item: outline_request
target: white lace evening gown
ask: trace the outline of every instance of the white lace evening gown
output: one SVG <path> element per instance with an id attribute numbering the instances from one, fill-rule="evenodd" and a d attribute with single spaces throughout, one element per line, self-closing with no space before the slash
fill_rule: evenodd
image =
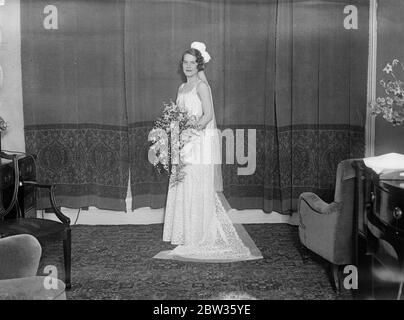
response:
<path id="1" fill-rule="evenodd" d="M 175 249 L 158 253 L 154 258 L 209 262 L 225 262 L 249 260 L 262 258 L 262 255 L 242 225 L 234 225 L 226 212 L 230 208 L 222 192 L 222 179 L 220 167 L 221 155 L 219 136 L 216 130 L 216 123 L 214 115 L 212 120 L 207 124 L 206 128 L 193 137 L 184 147 L 182 151 L 182 159 L 187 164 L 184 168 L 185 176 L 180 182 L 169 186 L 166 205 L 164 223 L 163 240 L 178 245 Z M 177 104 L 185 108 L 192 115 L 198 117 L 202 116 L 202 104 L 196 90 L 199 80 L 190 92 L 178 93 Z"/>

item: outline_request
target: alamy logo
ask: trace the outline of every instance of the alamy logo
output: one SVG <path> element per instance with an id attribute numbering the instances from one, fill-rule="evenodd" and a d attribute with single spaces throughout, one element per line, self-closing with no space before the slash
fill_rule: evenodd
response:
<path id="1" fill-rule="evenodd" d="M 205 133 L 196 134 L 190 139 L 200 137 L 199 143 L 194 144 L 191 142 L 189 149 L 186 145 L 183 152 L 179 152 L 180 147 L 178 143 L 170 146 L 178 151 L 173 154 L 186 156 L 188 151 L 187 162 L 193 164 L 213 164 L 221 164 L 223 160 L 209 153 L 213 150 L 209 148 L 205 149 L 205 145 L 214 145 L 221 150 L 223 146 L 223 139 L 225 142 L 225 164 L 235 164 L 235 159 L 240 166 L 237 169 L 237 175 L 253 175 L 256 169 L 256 129 L 247 129 L 247 140 L 245 140 L 246 129 L 238 129 L 234 130 L 228 128 L 222 131 L 219 129 L 204 129 Z M 158 137 L 163 145 L 167 146 L 171 137 L 171 141 L 179 141 L 174 138 L 179 136 L 179 127 L 174 125 L 171 129 L 170 136 L 162 129 L 158 129 L 150 132 L 148 136 L 148 141 L 154 141 Z M 150 146 L 148 154 L 148 159 L 151 164 L 154 164 L 158 158 L 156 149 Z M 179 164 L 178 156 L 172 159 L 172 164 Z"/>
<path id="2" fill-rule="evenodd" d="M 224 137 L 226 142 L 225 155 L 225 164 L 234 164 L 234 152 L 236 155 L 236 160 L 239 165 L 246 165 L 246 167 L 240 167 L 236 170 L 238 175 L 251 175 L 255 172 L 256 166 L 256 129 L 248 129 L 247 134 L 247 155 L 245 155 L 245 129 L 236 129 L 236 136 L 234 136 L 234 131 L 231 129 L 226 129 L 221 132 L 221 131 L 217 129 L 217 133 L 219 138 L 221 148 L 223 139 Z"/>
<path id="3" fill-rule="evenodd" d="M 44 278 L 44 285 L 45 289 L 49 290 L 52 289 L 58 289 L 58 276 L 57 267 L 53 265 L 46 265 L 44 271 L 44 273 L 49 275 Z"/>
<path id="4" fill-rule="evenodd" d="M 354 29 L 354 30 L 358 29 L 358 10 L 356 6 L 352 5 L 348 5 L 344 7 L 344 14 L 348 14 L 347 15 L 344 19 L 343 24 L 345 29 L 349 30 Z"/>
<path id="5" fill-rule="evenodd" d="M 54 5 L 48 5 L 44 7 L 44 14 L 48 14 L 47 15 L 44 19 L 43 24 L 44 28 L 48 30 L 54 29 L 58 29 L 58 11 L 56 6 Z"/>
<path id="6" fill-rule="evenodd" d="M 343 273 L 347 275 L 344 277 L 343 284 L 344 288 L 348 290 L 353 289 L 358 289 L 358 270 L 356 266 L 352 265 L 348 265 L 344 267 L 343 272 Z"/>

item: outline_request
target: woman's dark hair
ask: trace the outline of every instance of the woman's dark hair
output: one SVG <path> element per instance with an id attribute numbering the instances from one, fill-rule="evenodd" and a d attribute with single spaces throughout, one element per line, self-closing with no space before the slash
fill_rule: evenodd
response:
<path id="1" fill-rule="evenodd" d="M 198 71 L 200 71 L 204 70 L 205 66 L 204 63 L 204 59 L 200 51 L 196 49 L 192 48 L 190 48 L 183 53 L 180 63 L 181 71 L 182 69 L 182 64 L 184 59 L 184 55 L 189 54 L 196 57 L 197 67 Z"/>

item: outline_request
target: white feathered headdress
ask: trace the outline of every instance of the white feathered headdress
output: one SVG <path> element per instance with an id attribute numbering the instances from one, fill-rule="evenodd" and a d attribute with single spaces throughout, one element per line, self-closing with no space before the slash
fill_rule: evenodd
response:
<path id="1" fill-rule="evenodd" d="M 210 61 L 211 57 L 207 51 L 206 50 L 206 45 L 202 42 L 192 42 L 191 47 L 191 48 L 196 49 L 200 51 L 202 56 L 204 59 L 204 63 L 206 63 Z"/>

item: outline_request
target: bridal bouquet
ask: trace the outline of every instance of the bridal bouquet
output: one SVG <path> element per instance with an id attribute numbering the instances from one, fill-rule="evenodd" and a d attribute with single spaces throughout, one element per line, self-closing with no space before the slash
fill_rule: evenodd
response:
<path id="1" fill-rule="evenodd" d="M 161 117 L 157 118 L 152 129 L 149 134 L 149 138 L 152 142 L 150 149 L 155 155 L 151 161 L 152 163 L 160 174 L 163 170 L 169 173 L 170 179 L 170 184 L 181 182 L 185 175 L 182 169 L 186 165 L 182 162 L 181 155 L 181 150 L 186 142 L 187 142 L 193 134 L 188 134 L 196 128 L 196 119 L 194 116 L 190 116 L 186 110 L 180 107 L 172 101 L 169 103 L 163 103 L 163 112 Z"/>
<path id="2" fill-rule="evenodd" d="M 383 87 L 386 94 L 384 97 L 378 97 L 376 102 L 370 102 L 371 114 L 374 115 L 382 114 L 384 119 L 389 122 L 394 126 L 404 124 L 404 84 L 401 80 L 397 78 L 394 72 L 393 67 L 397 66 L 401 66 L 401 68 L 404 72 L 404 68 L 402 64 L 398 59 L 394 59 L 391 64 L 388 62 L 383 70 L 386 74 L 390 75 L 391 79 L 387 80 L 381 80 L 379 84 Z"/>

